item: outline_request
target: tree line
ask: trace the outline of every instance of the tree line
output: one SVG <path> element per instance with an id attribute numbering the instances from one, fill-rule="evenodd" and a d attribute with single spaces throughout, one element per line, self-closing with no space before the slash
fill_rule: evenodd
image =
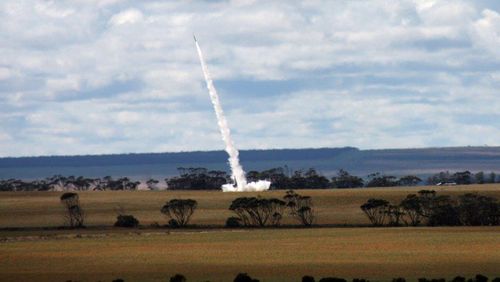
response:
<path id="1" fill-rule="evenodd" d="M 339 188 L 382 187 L 427 185 L 458 185 L 500 183 L 500 177 L 494 172 L 486 173 L 481 171 L 476 173 L 465 171 L 451 173 L 447 171 L 434 174 L 423 180 L 415 175 L 408 175 L 400 177 L 378 173 L 373 173 L 364 178 L 350 174 L 347 170 L 340 169 L 334 177 L 328 178 L 312 168 L 305 170 L 298 170 L 292 171 L 285 166 L 262 171 L 248 171 L 247 176 L 248 181 L 267 180 L 271 181 L 271 189 L 316 189 Z M 132 180 L 127 177 L 123 177 L 115 179 L 110 176 L 95 178 L 56 175 L 45 179 L 29 181 L 25 181 L 17 179 L 0 180 L 0 191 L 63 191 L 67 190 L 78 191 L 101 190 L 136 190 L 142 182 Z M 179 175 L 164 180 L 169 190 L 220 190 L 221 185 L 232 182 L 231 177 L 226 171 L 210 170 L 203 168 L 178 168 Z M 160 180 L 150 179 L 145 182 L 148 189 L 157 190 Z"/>
<path id="2" fill-rule="evenodd" d="M 448 195 L 439 195 L 433 190 L 421 190 L 416 194 L 409 194 L 397 204 L 392 203 L 387 200 L 373 197 L 359 207 L 374 226 L 417 226 L 421 225 L 434 226 L 500 226 L 500 203 L 496 198 L 475 193 L 467 193 L 454 198 Z M 284 216 L 289 215 L 302 225 L 308 227 L 313 225 L 316 217 L 311 197 L 298 194 L 292 190 L 287 190 L 282 199 L 257 197 L 239 197 L 233 200 L 228 208 L 235 214 L 226 220 L 226 227 L 250 227 L 279 226 Z M 198 206 L 198 201 L 191 199 L 172 199 L 164 204 L 159 211 L 168 218 L 168 227 L 175 228 L 187 226 Z M 64 208 L 66 221 L 71 228 L 79 228 L 84 227 L 85 213 L 80 203 L 78 193 L 68 192 L 61 195 L 60 200 Z M 122 209 L 118 209 L 115 226 L 124 227 L 137 227 L 140 223 L 133 215 L 127 214 Z"/>
<path id="3" fill-rule="evenodd" d="M 312 168 L 305 170 L 298 170 L 292 171 L 287 167 L 279 167 L 261 171 L 248 171 L 247 176 L 248 181 L 267 180 L 271 181 L 271 189 L 315 189 L 340 188 L 383 187 L 429 185 L 458 185 L 500 183 L 500 178 L 494 172 L 486 173 L 481 171 L 474 174 L 469 171 L 464 171 L 452 173 L 448 172 L 440 172 L 430 176 L 424 180 L 415 175 L 408 175 L 399 177 L 378 173 L 369 174 L 365 179 L 361 177 L 353 175 L 341 168 L 334 177 L 328 178 Z M 231 181 L 230 175 L 224 171 L 220 171 L 208 170 L 204 168 L 179 168 L 179 176 L 165 179 L 169 190 L 216 190 L 220 189 L 221 185 Z"/>
<path id="4" fill-rule="evenodd" d="M 444 278 L 426 278 L 424 277 L 418 278 L 418 282 L 483 282 L 487 282 L 490 280 L 487 276 L 480 274 L 476 274 L 474 277 L 468 278 L 461 276 L 457 276 L 452 279 L 448 280 Z M 259 282 L 260 280 L 252 277 L 246 273 L 238 273 L 232 282 Z M 318 280 L 320 282 L 347 282 L 347 280 L 343 278 L 335 277 L 323 277 Z M 182 274 L 176 274 L 169 278 L 169 282 L 187 282 L 187 278 Z M 301 280 L 303 282 L 315 282 L 316 280 L 313 276 L 308 275 L 304 275 Z M 370 282 L 370 280 L 362 278 L 353 278 L 351 282 Z M 406 279 L 402 277 L 398 277 L 388 281 L 397 282 L 406 282 Z M 491 280 L 491 282 L 500 282 L 500 277 L 496 277 Z M 125 282 L 125 280 L 119 278 L 112 281 L 114 282 Z"/>
<path id="5" fill-rule="evenodd" d="M 416 226 L 420 225 L 435 226 L 495 226 L 500 225 L 500 204 L 496 198 L 475 193 L 467 193 L 454 198 L 448 195 L 438 195 L 434 190 L 422 190 L 415 194 L 410 194 L 400 202 L 398 204 L 394 204 L 384 199 L 378 199 L 372 198 L 362 205 L 360 207 L 370 221 L 375 226 Z"/>
<path id="6" fill-rule="evenodd" d="M 94 191 L 109 190 L 136 190 L 140 183 L 139 181 L 133 181 L 127 177 L 123 177 L 115 179 L 110 176 L 106 176 L 102 178 L 88 178 L 80 176 L 79 177 L 71 176 L 54 175 L 54 176 L 40 180 L 27 181 L 16 179 L 0 180 L 0 191 L 61 191 L 66 190 L 83 191 L 96 190 Z"/>
<path id="7" fill-rule="evenodd" d="M 313 225 L 315 218 L 315 214 L 311 197 L 300 195 L 292 190 L 287 190 L 282 199 L 275 198 L 251 197 L 239 197 L 233 200 L 228 208 L 235 215 L 230 217 L 226 221 L 226 227 L 234 228 L 237 227 L 250 227 L 279 226 L 284 216 L 289 215 L 302 225 L 309 227 Z M 167 217 L 167 227 L 174 228 L 187 227 L 198 206 L 198 201 L 191 199 L 171 199 L 162 206 L 160 212 Z M 64 208 L 64 216 L 67 225 L 71 228 L 84 228 L 85 213 L 79 199 L 79 195 L 74 192 L 65 192 L 60 197 L 60 201 Z M 117 219 L 114 226 L 121 227 L 139 227 L 139 221 L 132 215 L 127 213 L 120 205 L 115 211 L 117 214 Z M 153 227 L 159 227 L 158 223 Z"/>

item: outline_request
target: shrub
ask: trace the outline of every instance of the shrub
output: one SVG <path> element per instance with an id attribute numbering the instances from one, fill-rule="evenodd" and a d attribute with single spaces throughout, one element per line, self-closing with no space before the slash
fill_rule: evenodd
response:
<path id="1" fill-rule="evenodd" d="M 392 282 L 406 282 L 406 279 L 404 278 L 398 277 L 400 278 L 396 278 L 392 279 Z"/>
<path id="2" fill-rule="evenodd" d="M 225 226 L 229 228 L 235 228 L 240 227 L 242 226 L 240 218 L 236 217 L 230 217 L 228 218 L 227 218 Z"/>
<path id="3" fill-rule="evenodd" d="M 170 282 L 186 282 L 186 277 L 181 274 L 177 274 L 175 275 L 170 278 Z"/>
<path id="4" fill-rule="evenodd" d="M 116 279 L 115 279 L 111 282 L 124 282 L 124 280 L 120 278 Z"/>
<path id="5" fill-rule="evenodd" d="M 139 224 L 139 222 L 134 216 L 130 215 L 119 215 L 117 216 L 117 220 L 114 225 L 114 226 L 119 227 L 123 227 L 134 228 L 138 226 Z"/>
<path id="6" fill-rule="evenodd" d="M 260 281 L 256 279 L 252 279 L 247 273 L 239 273 L 235 278 L 233 281 L 236 282 L 258 282 Z"/>
<path id="7" fill-rule="evenodd" d="M 171 228 L 176 228 L 180 227 L 180 226 L 177 220 L 173 219 L 170 219 L 168 222 L 168 226 Z"/>
<path id="8" fill-rule="evenodd" d="M 302 278 L 302 282 L 315 282 L 315 281 L 314 277 L 306 275 L 307 276 L 303 276 Z"/>
<path id="9" fill-rule="evenodd" d="M 488 277 L 485 276 L 480 274 L 477 274 L 475 277 L 475 282 L 488 282 Z"/>
<path id="10" fill-rule="evenodd" d="M 321 279 L 320 278 L 319 282 L 347 282 L 346 280 L 342 278 L 332 277 L 326 277 Z"/>
<path id="11" fill-rule="evenodd" d="M 466 278 L 461 276 L 457 276 L 450 281 L 452 282 L 466 282 Z"/>

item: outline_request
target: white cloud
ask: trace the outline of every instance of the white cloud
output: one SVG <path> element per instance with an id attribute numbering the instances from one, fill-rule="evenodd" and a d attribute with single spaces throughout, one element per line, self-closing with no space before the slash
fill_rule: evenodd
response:
<path id="1" fill-rule="evenodd" d="M 435 146 L 480 144 L 498 145 L 498 111 L 500 107 L 498 66 L 500 62 L 500 16 L 494 5 L 482 5 L 469 1 L 283 1 L 227 1 L 186 2 L 97 0 L 93 1 L 3 1 L 0 5 L 0 33 L 4 39 L 0 45 L 0 101 L 5 119 L 0 135 L 0 155 L 98 153 L 217 149 L 222 148 L 191 35 L 196 33 L 207 58 L 239 146 L 246 148 L 345 146 L 359 146 L 363 148 Z M 457 131 L 474 133 L 456 136 Z M 15 143 L 1 136 L 11 136 Z"/>
<path id="2" fill-rule="evenodd" d="M 476 21 L 473 26 L 477 36 L 477 40 L 476 44 L 482 46 L 488 50 L 493 54 L 498 57 L 500 57 L 500 13 L 487 9 L 482 12 L 482 18 Z"/>
<path id="3" fill-rule="evenodd" d="M 0 68 L 0 80 L 4 80 L 10 78 L 12 74 L 9 68 L 1 67 Z"/>
<path id="4" fill-rule="evenodd" d="M 131 8 L 124 11 L 118 13 L 112 16 L 109 22 L 112 25 L 117 26 L 127 24 L 133 24 L 142 21 L 144 17 L 141 11 Z"/>

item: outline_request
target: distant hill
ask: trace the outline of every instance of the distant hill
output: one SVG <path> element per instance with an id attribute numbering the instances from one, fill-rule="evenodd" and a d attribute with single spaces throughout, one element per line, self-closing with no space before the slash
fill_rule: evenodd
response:
<path id="1" fill-rule="evenodd" d="M 262 170 L 286 165 L 292 170 L 314 168 L 328 176 L 332 176 L 341 168 L 346 169 L 353 174 L 365 177 L 368 173 L 379 172 L 399 176 L 409 174 L 424 176 L 441 171 L 456 171 L 469 170 L 473 172 L 481 171 L 490 172 L 500 172 L 500 147 L 462 147 L 440 148 L 404 149 L 361 150 L 351 147 L 343 148 L 246 150 L 240 152 L 242 164 L 246 171 L 255 170 Z M 93 177 L 102 177 L 108 175 L 115 177 L 126 176 L 133 179 L 142 180 L 152 177 L 158 179 L 176 175 L 178 167 L 203 167 L 220 170 L 228 170 L 227 156 L 224 151 L 202 151 L 198 152 L 160 153 L 71 156 L 59 156 L 0 158 L 0 179 L 17 178 L 28 180 L 43 178 L 57 174 Z"/>

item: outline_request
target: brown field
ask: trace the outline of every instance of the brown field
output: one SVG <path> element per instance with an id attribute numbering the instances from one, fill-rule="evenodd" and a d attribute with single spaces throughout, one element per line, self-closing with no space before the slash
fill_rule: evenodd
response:
<path id="1" fill-rule="evenodd" d="M 264 281 L 299 281 L 303 275 L 308 274 L 316 277 L 337 276 L 348 278 L 359 277 L 369 278 L 373 281 L 386 281 L 399 276 L 414 280 L 420 277 L 445 277 L 450 279 L 456 275 L 470 276 L 480 273 L 490 276 L 500 276 L 500 227 L 466 228 L 424 228 L 338 228 L 243 230 L 238 231 L 218 230 L 203 232 L 187 232 L 124 234 L 115 234 L 102 237 L 56 237 L 44 240 L 28 239 L 0 243 L 0 281 L 110 281 L 119 277 L 129 281 L 165 281 L 176 273 L 183 273 L 191 281 L 231 281 L 238 272 L 246 272 Z"/>
<path id="2" fill-rule="evenodd" d="M 175 198 L 191 198 L 198 201 L 198 209 L 192 219 L 192 224 L 207 225 L 223 225 L 227 217 L 232 215 L 228 208 L 232 200 L 242 194 L 215 192 L 198 192 L 172 191 L 166 192 L 136 191 L 126 192 L 107 191 L 103 192 L 79 192 L 81 203 L 86 212 L 86 224 L 90 226 L 95 225 L 112 225 L 116 219 L 116 208 L 121 205 L 127 212 L 136 216 L 143 225 L 149 225 L 154 222 L 162 224 L 167 222 L 160 212 L 160 208 L 167 200 Z M 500 198 L 500 184 L 493 185 L 477 185 L 446 187 L 390 188 L 308 190 L 297 190 L 300 194 L 312 196 L 317 216 L 317 224 L 356 225 L 369 223 L 358 207 L 371 197 L 377 197 L 387 199 L 393 202 L 399 201 L 410 193 L 415 193 L 421 189 L 433 189 L 442 194 L 458 195 L 469 192 L 476 192 Z M 0 192 L 0 227 L 32 227 L 61 226 L 64 222 L 62 215 L 62 207 L 59 201 L 60 192 Z M 284 191 L 272 191 L 261 193 L 246 193 L 245 195 L 260 195 L 264 197 L 280 197 L 284 196 Z M 285 219 L 285 223 L 295 223 Z"/>
<path id="3" fill-rule="evenodd" d="M 456 275 L 469 276 L 481 273 L 491 277 L 500 275 L 500 227 L 380 228 L 319 228 L 251 229 L 231 230 L 222 228 L 167 231 L 160 228 L 127 229 L 111 228 L 116 216 L 115 209 L 119 204 L 139 219 L 144 226 L 156 221 L 160 223 L 166 222 L 159 210 L 165 201 L 174 198 L 194 198 L 200 203 L 193 219 L 193 225 L 223 225 L 225 219 L 232 214 L 227 209 L 231 200 L 243 194 L 212 192 L 80 192 L 80 197 L 87 214 L 87 223 L 91 228 L 83 230 L 43 230 L 33 229 L 0 231 L 0 281 L 110 281 L 116 278 L 123 278 L 127 281 L 166 281 L 175 273 L 184 273 L 190 281 L 231 281 L 238 272 L 247 272 L 262 281 L 299 281 L 304 274 L 320 277 L 331 276 L 368 278 L 372 281 L 389 281 L 393 278 L 401 276 L 413 281 L 420 277 L 438 278 L 442 277 L 450 279 Z M 363 225 L 368 223 L 358 206 L 371 197 L 379 197 L 396 202 L 408 194 L 417 192 L 420 188 L 325 190 L 299 190 L 301 194 L 312 196 L 320 224 Z M 62 226 L 63 220 L 59 197 L 62 193 L 50 192 L 1 192 L 0 197 L 0 227 L 33 227 Z M 482 186 L 428 187 L 444 194 L 457 195 L 469 192 L 476 192 L 500 198 L 500 185 L 480 185 Z M 266 197 L 283 197 L 284 191 L 257 193 Z"/>

